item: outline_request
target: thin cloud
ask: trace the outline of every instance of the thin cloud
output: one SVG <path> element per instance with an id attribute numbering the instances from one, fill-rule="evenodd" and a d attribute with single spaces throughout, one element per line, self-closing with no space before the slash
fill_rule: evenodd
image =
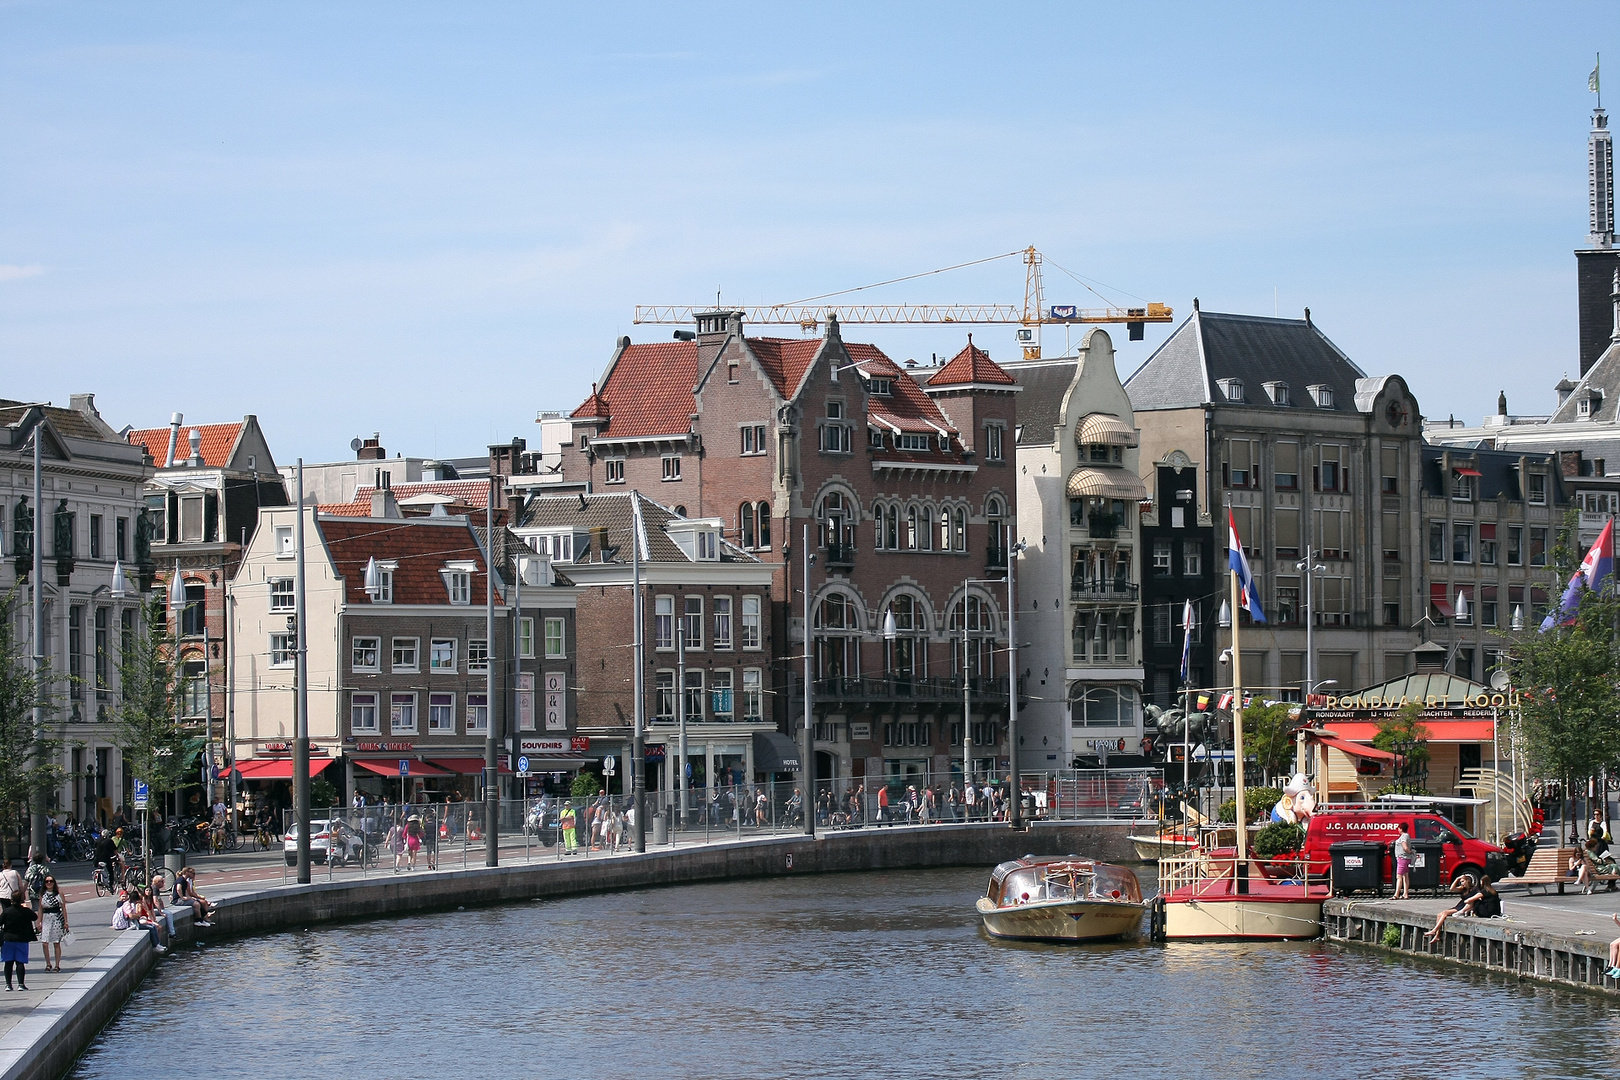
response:
<path id="1" fill-rule="evenodd" d="M 0 282 L 4 282 L 39 276 L 45 272 L 43 266 L 36 264 L 21 265 L 11 264 L 0 264 Z"/>

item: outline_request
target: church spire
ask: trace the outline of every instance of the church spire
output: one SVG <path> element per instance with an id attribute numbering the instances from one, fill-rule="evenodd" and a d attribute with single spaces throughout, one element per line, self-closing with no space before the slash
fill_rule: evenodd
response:
<path id="1" fill-rule="evenodd" d="M 1589 90 L 1598 95 L 1597 104 L 1593 111 L 1592 129 L 1589 136 L 1589 248 L 1608 249 L 1614 246 L 1615 220 L 1613 179 L 1613 154 L 1611 133 L 1608 129 L 1606 114 L 1601 105 L 1599 68 L 1595 66 L 1589 78 Z"/>

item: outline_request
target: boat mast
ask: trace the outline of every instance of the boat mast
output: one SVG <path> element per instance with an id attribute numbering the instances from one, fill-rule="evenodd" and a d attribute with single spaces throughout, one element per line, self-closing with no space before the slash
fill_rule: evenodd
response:
<path id="1" fill-rule="evenodd" d="M 1245 792 L 1243 736 L 1243 699 L 1239 637 L 1241 618 L 1239 580 L 1236 569 L 1229 570 L 1232 617 L 1232 664 L 1234 775 L 1236 787 L 1236 850 L 1235 879 L 1237 892 L 1243 894 L 1248 892 L 1246 827 L 1247 823 Z"/>

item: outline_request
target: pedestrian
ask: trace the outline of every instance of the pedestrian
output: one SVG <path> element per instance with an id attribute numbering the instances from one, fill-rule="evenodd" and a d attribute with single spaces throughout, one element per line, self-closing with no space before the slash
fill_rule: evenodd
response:
<path id="1" fill-rule="evenodd" d="M 1411 846 L 1408 825 L 1403 822 L 1398 825 L 1398 834 L 1393 846 L 1395 881 L 1394 899 L 1410 899 L 1410 868 Z"/>
<path id="2" fill-rule="evenodd" d="M 881 823 L 887 820 L 887 814 L 890 803 L 889 789 L 887 783 L 880 785 L 878 797 L 878 802 L 877 821 Z"/>
<path id="3" fill-rule="evenodd" d="M 24 883 L 32 910 L 39 911 L 38 900 L 44 889 L 45 880 L 48 875 L 44 854 L 36 850 L 31 850 L 29 862 L 24 874 Z"/>
<path id="4" fill-rule="evenodd" d="M 26 967 L 29 955 L 30 943 L 37 938 L 37 924 L 35 915 L 21 899 L 16 900 L 0 898 L 0 959 L 3 959 L 7 991 L 13 990 L 13 969 L 15 969 L 18 990 L 26 991 Z"/>
<path id="5" fill-rule="evenodd" d="M 564 854 L 572 854 L 576 853 L 578 846 L 577 834 L 576 830 L 577 820 L 574 808 L 570 803 L 564 803 L 559 819 L 559 825 L 562 830 L 564 842 Z"/>
<path id="6" fill-rule="evenodd" d="M 1613 979 L 1620 979 L 1620 937 L 1616 937 L 1609 945 L 1609 962 L 1610 966 L 1605 975 Z M 1616 924 L 1620 926 L 1620 913 L 1615 913 L 1610 916 Z"/>
<path id="7" fill-rule="evenodd" d="M 19 901 L 23 899 L 25 894 L 24 883 L 21 876 L 13 867 L 12 861 L 9 857 L 0 862 L 0 899 Z"/>
<path id="8" fill-rule="evenodd" d="M 399 872 L 404 853 L 404 831 L 400 823 L 394 822 L 390 827 L 384 841 L 385 850 L 389 851 L 392 855 L 394 872 Z"/>
<path id="9" fill-rule="evenodd" d="M 417 868 L 417 858 L 423 842 L 422 833 L 422 818 L 418 815 L 412 813 L 407 820 L 404 832 L 404 841 L 410 870 Z"/>
<path id="10" fill-rule="evenodd" d="M 439 821 L 436 813 L 431 806 L 425 807 L 425 813 L 422 825 L 422 839 L 425 850 L 428 869 L 433 870 L 437 868 L 437 853 L 440 836 Z"/>
<path id="11" fill-rule="evenodd" d="M 171 897 L 174 902 L 186 904 L 193 909 L 196 926 L 207 928 L 213 925 L 212 920 L 215 909 L 209 901 L 195 890 L 195 868 L 187 866 L 178 872 Z"/>
<path id="12" fill-rule="evenodd" d="M 53 875 L 47 875 L 45 886 L 36 909 L 40 917 L 40 928 L 39 939 L 42 943 L 46 971 L 61 971 L 62 945 L 69 932 L 69 927 L 65 901 L 60 892 L 58 884 Z M 52 959 L 52 946 L 55 950 L 54 966 Z"/>
<path id="13" fill-rule="evenodd" d="M 970 780 L 964 784 L 964 804 L 965 808 L 964 821 L 970 821 L 975 817 L 977 800 L 977 790 L 975 784 Z"/>
<path id="14" fill-rule="evenodd" d="M 155 875 L 151 886 L 142 889 L 142 902 L 147 912 L 154 922 L 161 920 L 166 927 L 168 940 L 172 940 L 176 935 L 173 912 L 164 904 L 162 893 L 166 882 L 162 875 Z"/>

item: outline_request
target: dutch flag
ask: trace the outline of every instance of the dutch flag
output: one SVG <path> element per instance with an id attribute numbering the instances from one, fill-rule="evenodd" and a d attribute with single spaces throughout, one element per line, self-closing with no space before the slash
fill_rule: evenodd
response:
<path id="1" fill-rule="evenodd" d="M 1262 623 L 1266 622 L 1247 559 L 1244 554 L 1240 539 L 1236 529 L 1234 517 L 1229 509 L 1229 568 L 1237 574 L 1239 589 L 1239 601 L 1241 606 L 1248 610 L 1255 622 Z"/>
<path id="2" fill-rule="evenodd" d="M 1571 579 L 1561 599 L 1559 610 L 1548 615 L 1539 628 L 1543 633 L 1556 625 L 1567 625 L 1573 622 L 1579 607 L 1580 595 L 1583 586 L 1596 592 L 1605 580 L 1611 576 L 1614 567 L 1613 546 L 1613 519 L 1606 525 Z"/>

